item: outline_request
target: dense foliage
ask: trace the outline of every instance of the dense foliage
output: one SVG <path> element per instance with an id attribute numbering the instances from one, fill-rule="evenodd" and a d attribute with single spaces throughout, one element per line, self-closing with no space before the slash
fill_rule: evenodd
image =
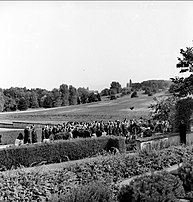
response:
<path id="1" fill-rule="evenodd" d="M 109 151 L 113 148 L 117 148 L 121 152 L 125 152 L 126 148 L 125 147 L 125 139 L 121 137 L 105 136 L 107 137 L 93 138 L 82 138 L 70 140 L 64 141 L 66 140 L 61 140 L 55 141 L 48 143 L 41 143 L 29 145 L 23 145 L 19 147 L 14 146 L 6 149 L 0 150 L 0 163 L 1 167 L 5 167 L 7 169 L 11 169 L 12 166 L 17 167 L 21 165 L 28 167 L 33 164 L 37 164 L 43 162 L 48 163 L 46 164 L 53 163 L 57 163 L 72 160 L 82 159 L 87 157 L 91 157 L 104 150 Z"/>
<path id="2" fill-rule="evenodd" d="M 122 96 L 130 94 L 132 91 L 143 90 L 146 92 L 154 92 L 168 88 L 169 84 L 168 81 L 160 80 L 153 80 L 149 81 L 144 81 L 138 84 L 134 83 L 130 83 L 129 87 L 124 87 L 122 88 L 120 83 L 116 81 L 111 82 L 110 87 L 102 90 L 100 94 L 98 91 L 91 91 L 87 88 L 80 87 L 76 89 L 73 85 L 61 84 L 59 88 L 55 88 L 51 91 L 44 89 L 39 88 L 31 89 L 24 88 L 18 87 L 13 87 L 6 89 L 0 89 L 0 111 L 8 111 L 25 110 L 29 108 L 38 108 L 40 107 L 47 108 L 65 106 L 72 105 L 88 103 L 92 102 L 101 101 L 101 96 L 109 96 L 119 94 L 123 95 Z"/>
<path id="3" fill-rule="evenodd" d="M 163 150 L 154 150 L 150 152 L 141 152 L 135 155 L 121 154 L 112 155 L 108 154 L 90 159 L 83 160 L 80 162 L 70 162 L 60 170 L 45 172 L 41 169 L 35 168 L 30 172 L 22 170 L 14 171 L 10 171 L 9 174 L 4 173 L 0 173 L 0 200 L 7 201 L 17 201 L 19 198 L 19 201 L 45 201 L 46 199 L 52 201 L 63 201 L 66 195 L 73 200 L 72 195 L 76 195 L 77 199 L 81 199 L 84 194 L 87 199 L 91 194 L 94 188 L 96 189 L 96 197 L 104 196 L 107 200 L 109 197 L 109 191 L 110 189 L 114 202 L 118 189 L 121 180 L 155 170 L 161 170 L 172 165 L 179 163 L 193 156 L 193 146 L 184 147 L 180 146 L 177 147 L 173 147 Z M 157 185 L 163 185 L 164 182 L 169 181 L 173 183 L 173 178 L 166 174 L 169 177 L 159 181 Z M 171 185 L 165 183 L 165 190 L 169 190 Z M 101 183 L 100 186 L 96 187 L 90 182 L 97 182 L 97 184 Z M 148 189 L 146 191 L 147 195 L 152 189 L 148 190 L 151 186 L 147 184 Z M 181 190 L 180 183 L 177 183 L 178 190 Z M 105 187 L 108 187 L 106 193 L 104 193 Z M 155 182 L 156 177 L 151 177 Z M 84 193 L 87 187 L 88 192 Z M 150 177 L 146 180 L 149 182 Z M 89 184 L 92 187 L 88 188 Z M 157 187 L 154 188 L 158 191 Z M 151 185 L 154 186 L 153 182 Z"/>
<path id="4" fill-rule="evenodd" d="M 171 81 L 163 80 L 150 80 L 134 83 L 133 84 L 131 80 L 129 81 L 131 82 L 127 83 L 126 87 L 121 87 L 121 84 L 118 82 L 114 81 L 110 84 L 110 88 L 109 89 L 107 88 L 103 89 L 100 94 L 102 95 L 100 96 L 107 96 L 113 94 L 121 93 L 123 95 L 127 95 L 131 93 L 133 91 L 137 91 L 141 90 L 144 91 L 145 94 L 150 94 L 148 95 L 162 91 L 168 89 L 171 84 Z"/>
<path id="5" fill-rule="evenodd" d="M 149 81 L 145 81 L 141 82 L 141 88 L 144 92 L 146 94 L 152 93 L 156 93 L 163 90 L 168 89 L 171 84 L 171 82 L 170 81 L 160 80 L 147 80 Z"/>
<path id="6" fill-rule="evenodd" d="M 160 173 L 154 173 L 151 175 L 147 175 L 136 178 L 128 185 L 122 186 L 120 191 L 118 195 L 118 201 L 121 202 L 125 202 L 129 201 L 136 202 L 166 202 L 170 201 L 171 202 L 175 202 L 179 201 L 179 198 L 183 198 L 185 196 L 185 192 L 180 179 L 171 174 L 167 172 L 164 171 Z"/>
<path id="7" fill-rule="evenodd" d="M 173 123 L 176 112 L 176 106 L 177 100 L 174 96 L 170 96 L 170 97 L 158 99 L 159 98 L 154 97 L 154 103 L 150 104 L 149 108 L 151 108 L 151 113 L 150 113 L 152 118 L 156 120 L 162 121 L 166 121 L 167 120 L 171 123 Z"/>
<path id="8" fill-rule="evenodd" d="M 71 85 L 69 86 L 65 84 L 61 84 L 63 85 L 60 85 L 59 89 L 55 88 L 54 89 L 50 91 L 43 89 L 38 88 L 34 89 L 21 88 L 15 87 L 17 88 L 10 87 L 12 88 L 1 90 L 0 88 L 0 111 L 6 111 L 25 110 L 29 108 L 38 108 L 40 107 L 47 108 L 65 106 L 71 105 L 82 104 L 97 101 L 101 101 L 100 94 L 97 92 L 89 91 L 89 89 L 81 88 L 76 89 L 76 88 Z"/>
<path id="9" fill-rule="evenodd" d="M 99 181 L 92 181 L 85 185 L 81 185 L 73 188 L 65 195 L 61 196 L 60 197 L 58 201 L 56 196 L 55 200 L 57 201 L 66 202 L 112 202 L 112 191 L 108 185 Z M 54 201 L 54 197 L 49 201 Z"/>
<path id="10" fill-rule="evenodd" d="M 85 197 L 89 197 L 90 193 L 92 193 L 93 187 L 89 187 L 90 192 L 86 193 L 83 187 L 88 188 L 89 183 L 96 181 L 102 183 L 101 187 L 96 188 L 96 197 L 101 196 L 109 197 L 109 189 L 111 191 L 112 196 L 115 200 L 118 187 L 117 188 L 118 182 L 126 178 L 142 174 L 152 170 L 159 170 L 177 163 L 193 156 L 192 146 L 184 147 L 178 146 L 180 147 L 172 147 L 164 150 L 148 152 L 143 152 L 138 155 L 134 156 L 123 154 L 119 154 L 113 155 L 107 154 L 104 156 L 100 156 L 77 163 L 66 164 L 62 170 L 58 170 L 45 172 L 36 168 L 30 172 L 26 172 L 22 170 L 19 170 L 12 173 L 10 170 L 9 174 L 0 173 L 0 200 L 6 201 L 17 201 L 19 198 L 19 201 L 45 201 L 46 199 L 50 199 L 50 201 L 62 201 L 67 196 L 72 199 L 72 193 L 76 194 L 78 200 L 85 195 Z M 105 186 L 109 187 L 105 194 L 104 191 Z"/>
<path id="11" fill-rule="evenodd" d="M 171 79 L 173 83 L 170 88 L 170 92 L 179 97 L 185 97 L 188 95 L 189 95 L 193 94 L 193 73 L 192 75 L 193 69 L 193 47 L 186 47 L 186 49 L 180 49 L 181 58 L 178 57 L 178 61 L 179 61 L 176 66 L 178 67 L 176 68 L 180 68 L 180 73 L 189 72 L 191 73 L 189 77 L 185 78 L 181 77 L 171 78 Z"/>

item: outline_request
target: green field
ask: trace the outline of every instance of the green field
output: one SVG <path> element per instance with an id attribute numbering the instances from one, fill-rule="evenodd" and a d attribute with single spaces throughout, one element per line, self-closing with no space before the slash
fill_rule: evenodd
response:
<path id="1" fill-rule="evenodd" d="M 148 106 L 155 101 L 153 101 L 153 97 L 165 96 L 165 93 L 160 93 L 153 96 L 149 96 L 138 92 L 139 97 L 135 98 L 130 98 L 130 95 L 122 97 L 115 100 L 104 100 L 100 102 L 86 104 L 70 106 L 60 107 L 56 108 L 46 109 L 31 110 L 23 112 L 16 112 L 0 113 L 0 122 L 22 121 L 37 122 L 45 122 L 60 123 L 68 121 L 90 121 L 101 120 L 106 121 L 111 120 L 113 121 L 118 119 L 121 120 L 126 119 L 124 118 L 130 119 L 142 117 L 148 117 L 150 110 Z M 134 106 L 133 111 L 129 108 Z"/>

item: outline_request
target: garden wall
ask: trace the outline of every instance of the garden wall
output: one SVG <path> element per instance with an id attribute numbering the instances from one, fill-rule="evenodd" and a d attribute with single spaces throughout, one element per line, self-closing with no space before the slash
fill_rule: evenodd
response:
<path id="1" fill-rule="evenodd" d="M 136 141 L 137 148 L 140 150 L 142 150 L 146 148 L 152 148 L 157 146 L 160 147 L 167 147 L 171 145 L 178 145 L 180 144 L 180 140 L 179 133 L 172 133 L 168 134 L 164 134 L 166 135 L 158 134 L 157 135 L 150 137 L 142 138 L 138 138 Z M 188 133 L 186 138 L 187 142 L 187 144 L 189 144 L 193 143 L 193 133 Z"/>

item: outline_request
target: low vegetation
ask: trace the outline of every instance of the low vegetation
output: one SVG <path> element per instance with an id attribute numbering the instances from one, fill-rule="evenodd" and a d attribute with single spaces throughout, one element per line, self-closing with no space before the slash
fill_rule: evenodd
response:
<path id="1" fill-rule="evenodd" d="M 91 157 L 104 150 L 109 151 L 113 150 L 113 148 L 117 148 L 122 154 L 126 150 L 125 143 L 125 139 L 121 137 L 104 136 L 106 137 L 94 138 L 81 138 L 70 140 L 64 141 L 66 140 L 61 140 L 55 141 L 48 143 L 40 143 L 28 145 L 23 145 L 18 147 L 16 146 L 9 147 L 5 149 L 0 150 L 0 164 L 2 168 L 11 169 L 12 167 L 16 168 L 21 165 L 27 167 L 44 162 L 47 164 L 52 163 L 57 163 L 72 160 L 82 159 L 87 157 Z"/>
<path id="2" fill-rule="evenodd" d="M 88 198 L 93 192 L 94 184 L 90 187 L 89 192 L 85 195 L 85 189 L 89 186 L 91 182 L 101 183 L 102 185 L 96 189 L 96 198 L 99 198 L 105 196 L 108 202 L 110 196 L 111 201 L 117 201 L 117 197 L 119 192 L 119 183 L 124 179 L 149 172 L 157 171 L 181 162 L 185 162 L 193 157 L 193 146 L 191 145 L 186 147 L 180 146 L 168 148 L 164 150 L 154 150 L 150 152 L 146 151 L 142 152 L 133 156 L 126 154 L 116 154 L 114 155 L 106 153 L 105 156 L 99 156 L 88 161 L 83 160 L 78 163 L 74 162 L 71 166 L 66 165 L 63 169 L 53 171 L 45 172 L 38 167 L 30 172 L 26 172 L 23 169 L 0 174 L 0 200 L 6 201 L 9 197 L 9 201 L 16 201 L 19 197 L 21 201 L 45 201 L 46 199 L 52 201 L 63 201 L 66 195 L 72 201 L 76 201 L 71 195 L 76 195 L 76 200 L 83 197 Z M 160 187 L 167 180 L 172 182 L 174 182 L 172 176 L 167 179 L 164 176 L 164 180 L 159 182 Z M 169 185 L 165 187 L 166 191 L 172 189 Z M 180 188 L 181 186 L 178 181 L 178 184 L 173 184 Z M 106 194 L 104 191 L 108 186 Z"/>

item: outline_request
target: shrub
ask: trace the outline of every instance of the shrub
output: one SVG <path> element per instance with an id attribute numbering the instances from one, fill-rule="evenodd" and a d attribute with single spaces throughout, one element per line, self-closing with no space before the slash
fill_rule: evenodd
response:
<path id="1" fill-rule="evenodd" d="M 112 192 L 108 186 L 98 181 L 99 182 L 95 181 L 86 185 L 82 185 L 75 187 L 69 191 L 66 195 L 60 196 L 59 197 L 57 196 L 53 197 L 50 201 L 65 202 L 112 202 L 112 196 L 111 192 Z"/>
<path id="2" fill-rule="evenodd" d="M 111 95 L 110 96 L 110 100 L 114 100 L 118 98 L 115 96 L 117 95 L 113 94 Z"/>
<path id="3" fill-rule="evenodd" d="M 131 95 L 131 99 L 132 98 L 138 97 L 137 92 L 138 91 L 134 91 Z"/>
<path id="4" fill-rule="evenodd" d="M 185 193 L 181 182 L 180 179 L 167 172 L 163 171 L 164 172 L 139 177 L 131 181 L 130 185 L 125 185 L 121 188 L 117 198 L 119 202 L 125 202 L 129 201 L 136 202 L 166 202 L 171 201 L 169 202 L 174 202 L 178 201 L 178 198 L 184 197 Z"/>
<path id="5" fill-rule="evenodd" d="M 193 160 L 189 160 L 191 161 L 184 162 L 182 166 L 179 169 L 178 167 L 177 174 L 183 183 L 184 188 L 186 192 L 193 192 Z"/>
<path id="6" fill-rule="evenodd" d="M 60 133 L 56 133 L 54 136 L 54 140 L 65 140 L 70 139 L 69 134 L 65 132 L 58 132 Z"/>
<path id="7" fill-rule="evenodd" d="M 32 164 L 36 164 L 40 163 L 44 161 L 47 163 L 56 163 L 65 161 L 69 160 L 73 160 L 82 159 L 87 157 L 91 157 L 104 150 L 109 151 L 111 147 L 115 147 L 121 152 L 125 152 L 125 139 L 122 137 L 104 136 L 106 137 L 94 138 L 81 138 L 69 140 L 61 140 L 55 141 L 48 143 L 41 143 L 29 145 L 23 145 L 19 147 L 14 146 L 6 149 L 0 150 L 0 166 L 4 166 L 9 170 L 12 166 L 17 167 L 21 165 L 28 167 Z M 121 143 L 118 142 L 121 141 Z"/>
<path id="8" fill-rule="evenodd" d="M 103 186 L 109 186 L 108 190 L 112 188 L 113 199 L 119 188 L 119 182 L 125 178 L 129 178 L 149 171 L 153 169 L 157 171 L 175 164 L 183 160 L 188 159 L 193 155 L 193 145 L 185 147 L 180 146 L 168 148 L 169 149 L 147 152 L 142 152 L 138 154 L 130 156 L 127 154 L 122 154 L 110 155 L 109 153 L 104 156 L 98 156 L 95 158 L 87 159 L 77 162 L 71 162 L 63 165 L 63 169 L 45 172 L 44 167 L 35 168 L 30 171 L 20 170 L 12 172 L 10 171 L 6 173 L 0 172 L 0 200 L 5 201 L 45 201 L 53 196 L 51 201 L 54 201 L 54 196 L 57 202 L 60 198 L 62 202 L 62 195 L 65 196 L 71 193 L 76 193 L 78 188 L 79 192 L 90 183 L 99 181 L 103 185 L 96 187 L 97 190 Z M 163 192 L 168 198 L 168 202 L 173 200 L 169 199 L 170 194 L 166 191 L 170 192 L 170 184 L 173 188 L 171 192 L 177 194 L 173 197 L 183 196 L 183 192 L 177 178 L 177 181 L 173 180 L 167 173 L 164 177 L 149 177 L 143 182 L 147 182 L 142 186 L 139 179 L 137 182 L 141 185 L 136 189 L 140 194 L 144 194 L 145 187 L 148 195 L 148 193 L 152 194 L 152 198 L 157 196 L 156 194 L 162 193 L 162 188 L 164 187 Z M 127 186 L 124 191 L 121 192 L 124 196 L 128 193 L 127 189 L 133 189 Z M 100 196 L 107 193 L 104 193 L 102 188 L 101 192 L 97 191 L 97 193 L 102 193 Z M 164 198 L 160 195 L 160 202 Z M 134 182 L 133 187 L 138 186 Z M 38 155 L 42 155 L 40 151 Z M 159 184 L 161 188 L 158 190 Z M 81 186 L 80 190 L 77 186 Z M 191 195 L 191 191 L 187 194 Z M 33 158 L 33 153 L 30 157 Z M 81 197 L 84 194 L 80 193 Z M 175 194 L 171 194 L 172 197 Z M 137 201 L 133 199 L 133 202 Z"/>

